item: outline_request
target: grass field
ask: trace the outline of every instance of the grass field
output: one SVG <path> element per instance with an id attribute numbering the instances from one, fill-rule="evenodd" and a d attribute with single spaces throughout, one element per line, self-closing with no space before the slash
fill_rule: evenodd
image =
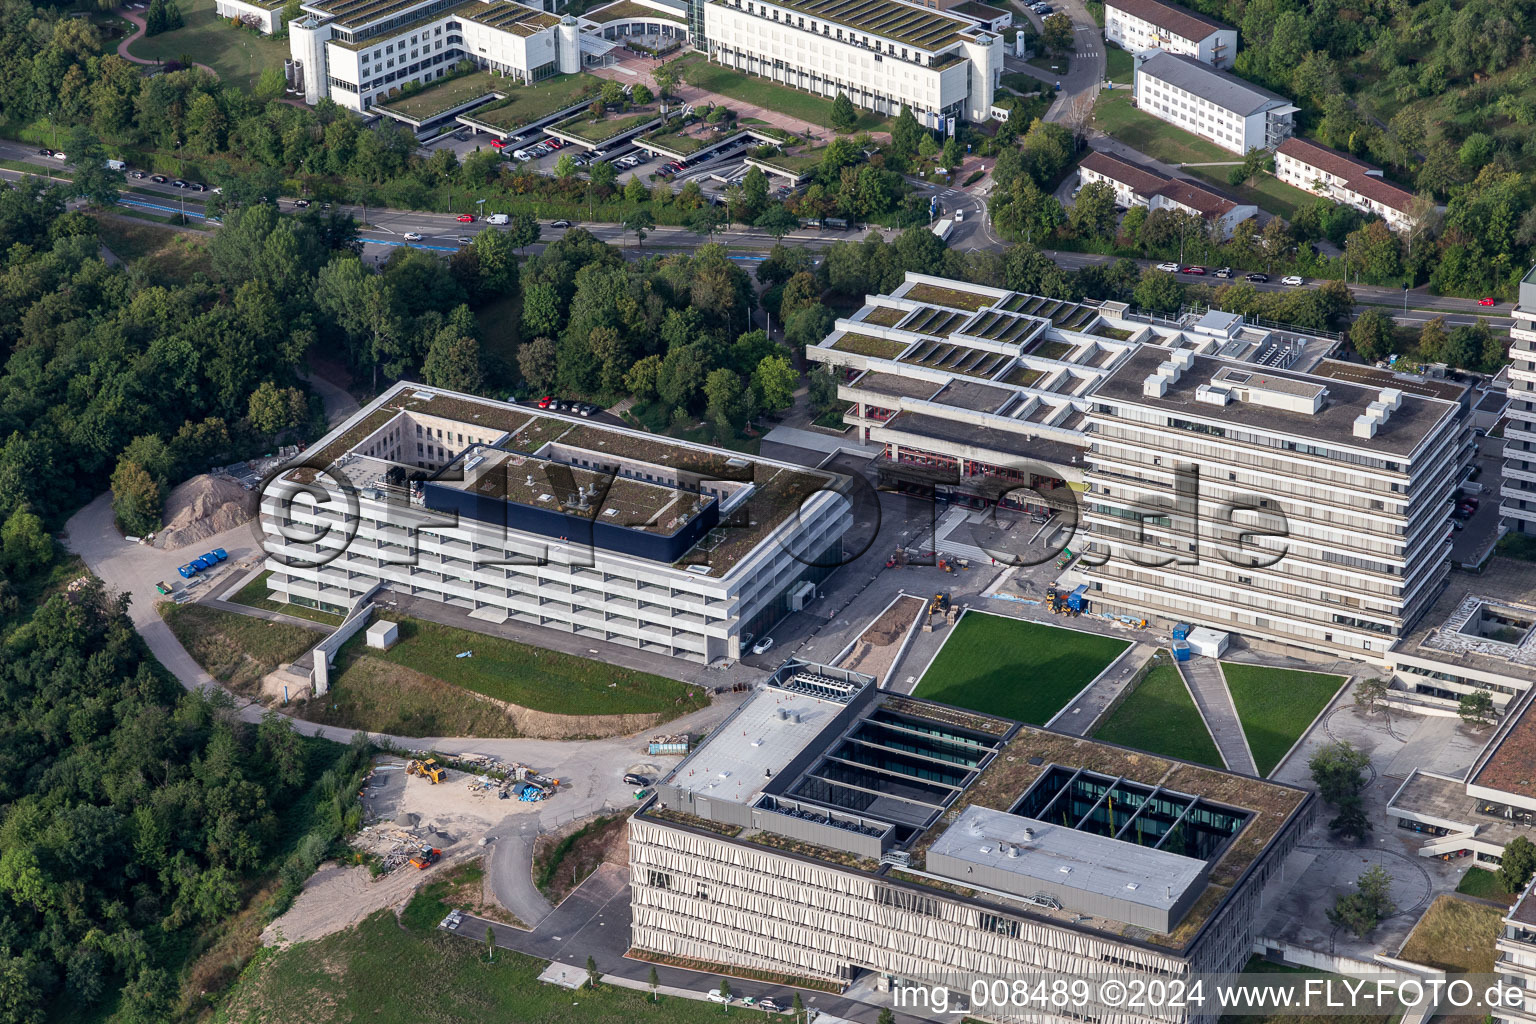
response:
<path id="1" fill-rule="evenodd" d="M 1477 867 L 1471 867 L 1467 871 L 1454 891 L 1467 895 L 1497 901 L 1511 906 L 1517 897 L 1505 891 L 1496 874 L 1492 871 Z"/>
<path id="2" fill-rule="evenodd" d="M 1222 666 L 1241 723 L 1261 776 L 1267 776 L 1343 684 L 1344 678 L 1340 676 L 1224 662 Z"/>
<path id="3" fill-rule="evenodd" d="M 291 662 L 324 639 L 324 633 L 291 624 L 273 622 L 195 603 L 177 604 L 167 601 L 157 606 L 162 617 L 185 649 L 213 677 L 240 691 L 251 692 L 258 686 L 262 677 L 284 663 Z"/>
<path id="4" fill-rule="evenodd" d="M 381 911 L 351 929 L 282 950 L 264 949 L 253 958 L 222 1005 L 218 1019 L 226 1024 L 308 1024 L 365 1020 L 373 1024 L 463 1024 L 486 1021 L 516 1021 L 520 1024 L 699 1024 L 721 1020 L 722 1007 L 704 1001 L 663 997 L 656 1003 L 644 992 L 610 987 L 574 992 L 536 981 L 546 962 L 498 948 L 493 963 L 486 963 L 483 933 L 460 938 L 435 929 L 449 908 L 443 900 L 450 886 L 432 883 L 414 897 L 397 922 L 393 911 Z"/>
<path id="5" fill-rule="evenodd" d="M 109 250 L 121 259 L 146 273 L 153 285 L 186 284 L 197 272 L 207 272 L 207 236 L 173 229 L 127 214 L 109 214 L 96 217 L 99 238 Z"/>
<path id="6" fill-rule="evenodd" d="M 708 703 L 700 688 L 662 677 L 421 620 L 398 616 L 401 641 L 390 650 L 369 652 L 375 657 L 491 697 L 536 710 L 568 715 L 661 713 L 667 719 L 696 710 Z M 342 647 L 343 656 L 363 642 L 360 636 Z M 457 658 L 458 652 L 473 650 L 473 658 Z"/>
<path id="7" fill-rule="evenodd" d="M 1403 959 L 1439 968 L 1452 973 L 1492 974 L 1496 951 L 1494 945 L 1504 912 L 1499 908 L 1459 898 L 1451 894 L 1440 894 L 1416 925 L 1399 955 Z"/>
<path id="8" fill-rule="evenodd" d="M 656 110 L 643 110 L 638 113 L 609 113 L 600 120 L 594 121 L 584 112 L 554 125 L 554 129 L 566 134 L 575 136 L 590 143 L 599 144 L 658 118 L 660 113 Z"/>
<path id="9" fill-rule="evenodd" d="M 481 71 L 451 78 L 426 86 L 410 95 L 399 99 L 393 99 L 378 105 L 415 121 L 425 121 L 441 113 L 490 93 L 506 93 L 509 87 L 505 78 Z"/>
<path id="10" fill-rule="evenodd" d="M 156 61 L 178 60 L 185 56 L 213 68 L 221 80 L 251 91 L 263 69 L 274 68 L 281 71 L 290 51 L 287 41 L 259 35 L 252 30 L 236 28 L 216 14 L 214 0 L 178 0 L 184 20 L 183 27 L 174 31 L 143 37 L 133 43 L 129 51 L 136 56 Z"/>
<path id="11" fill-rule="evenodd" d="M 915 696 L 1042 726 L 1078 692 L 1129 646 L 1125 641 L 973 611 L 964 614 L 913 692 Z"/>
<path id="12" fill-rule="evenodd" d="M 718 95 L 759 106 L 830 130 L 832 100 L 710 63 L 703 54 L 691 54 L 668 63 L 666 67 L 682 74 L 685 84 Z M 889 129 L 888 121 L 869 111 L 860 111 L 854 131 Z"/>
<path id="13" fill-rule="evenodd" d="M 1093 738 L 1219 768 L 1225 767 L 1218 750 L 1178 671 L 1166 651 L 1159 651 L 1160 660 L 1095 733 Z"/>
<path id="14" fill-rule="evenodd" d="M 1105 52 L 1106 58 L 1106 79 L 1117 84 L 1131 84 L 1134 76 L 1134 68 L 1133 57 L 1129 52 L 1107 43 Z"/>
<path id="15" fill-rule="evenodd" d="M 232 602 L 254 608 L 282 613 L 328 625 L 339 625 L 342 620 L 341 616 L 332 614 L 300 605 L 276 601 L 268 597 L 270 591 L 267 585 L 271 572 L 265 570 L 228 599 Z"/>
<path id="16" fill-rule="evenodd" d="M 1218 161 L 1235 161 L 1239 159 L 1235 154 L 1139 110 L 1131 105 L 1132 91 L 1119 89 L 1100 94 L 1094 109 L 1094 126 L 1152 158 L 1171 164 Z"/>
<path id="17" fill-rule="evenodd" d="M 583 73 L 557 76 L 533 85 L 510 88 L 505 99 L 475 110 L 470 116 L 489 125 L 509 132 L 596 95 L 601 88 L 601 79 Z"/>
<path id="18" fill-rule="evenodd" d="M 1185 169 L 1193 176 L 1210 182 L 1221 188 L 1257 205 L 1261 210 L 1278 215 L 1288 220 L 1294 220 L 1297 208 L 1314 201 L 1317 197 L 1285 183 L 1268 172 L 1261 172 L 1252 185 L 1233 186 L 1227 183 L 1225 167 L 1192 167 Z"/>

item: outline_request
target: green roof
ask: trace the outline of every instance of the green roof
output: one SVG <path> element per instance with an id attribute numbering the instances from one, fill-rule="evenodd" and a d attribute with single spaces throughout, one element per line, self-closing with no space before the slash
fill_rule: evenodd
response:
<path id="1" fill-rule="evenodd" d="M 957 41 L 960 33 L 974 30 L 977 26 L 973 22 L 894 0 L 771 0 L 776 5 L 805 16 L 838 24 L 862 33 L 929 51 L 940 49 Z M 736 6 L 735 2 L 727 4 L 722 0 L 713 0 L 723 6 Z"/>
<path id="2" fill-rule="evenodd" d="M 617 2 L 600 7 L 580 15 L 582 19 L 599 24 L 604 24 L 627 20 L 662 20 L 686 24 L 685 16 L 669 11 L 661 10 L 629 0 L 617 0 Z"/>

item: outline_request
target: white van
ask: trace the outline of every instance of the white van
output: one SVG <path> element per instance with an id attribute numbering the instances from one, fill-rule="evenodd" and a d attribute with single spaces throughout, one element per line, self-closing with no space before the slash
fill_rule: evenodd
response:
<path id="1" fill-rule="evenodd" d="M 485 216 L 485 223 L 492 225 L 505 225 L 509 223 L 509 218 L 507 214 L 494 213 Z"/>

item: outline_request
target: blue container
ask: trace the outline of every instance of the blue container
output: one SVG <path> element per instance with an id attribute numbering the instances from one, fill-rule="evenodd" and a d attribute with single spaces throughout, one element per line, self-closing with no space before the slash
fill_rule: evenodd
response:
<path id="1" fill-rule="evenodd" d="M 1177 641 L 1172 646 L 1172 650 L 1173 656 L 1176 661 L 1183 662 L 1189 661 L 1191 657 L 1191 649 L 1186 641 Z"/>
<path id="2" fill-rule="evenodd" d="M 1070 610 L 1077 612 L 1083 611 L 1087 603 L 1087 584 L 1083 584 L 1073 591 L 1068 598 L 1068 606 Z"/>
<path id="3" fill-rule="evenodd" d="M 1178 623 L 1173 627 L 1172 636 L 1173 640 L 1178 641 L 1182 641 L 1186 640 L 1193 627 L 1187 623 Z"/>

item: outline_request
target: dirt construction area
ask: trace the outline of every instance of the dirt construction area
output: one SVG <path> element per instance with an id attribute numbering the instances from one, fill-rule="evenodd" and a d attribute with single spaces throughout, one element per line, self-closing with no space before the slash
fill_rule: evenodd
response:
<path id="1" fill-rule="evenodd" d="M 445 768 L 440 784 L 406 772 L 404 759 L 382 759 L 362 792 L 365 827 L 353 840 L 356 848 L 379 857 L 387 870 L 376 878 L 367 866 L 326 864 L 311 877 L 289 911 L 271 923 L 262 935 L 266 945 L 281 945 L 315 939 L 356 924 L 379 909 L 403 907 L 417 888 L 449 866 L 484 854 L 481 842 L 488 830 L 511 814 L 536 808 L 538 804 L 501 799 L 496 779 L 489 786 L 479 781 L 482 777 Z M 408 859 L 424 845 L 441 851 L 441 860 L 423 870 L 411 865 Z"/>

